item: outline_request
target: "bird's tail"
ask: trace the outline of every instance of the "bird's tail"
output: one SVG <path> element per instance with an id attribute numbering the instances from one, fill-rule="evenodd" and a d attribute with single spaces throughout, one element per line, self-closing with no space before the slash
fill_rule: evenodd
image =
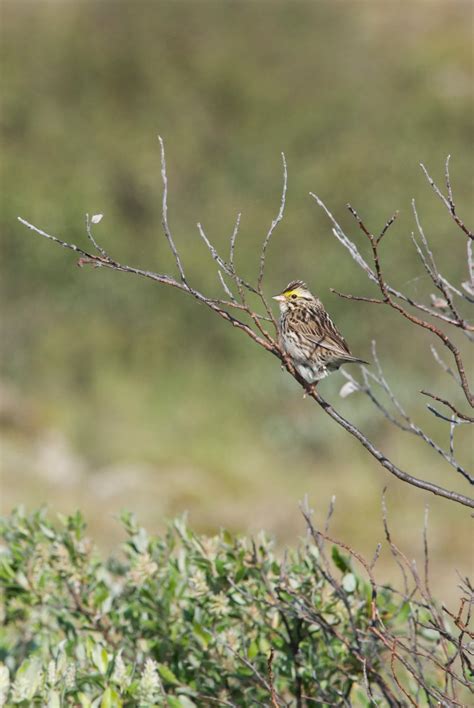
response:
<path id="1" fill-rule="evenodd" d="M 343 363 L 356 363 L 370 365 L 370 362 L 367 361 L 353 356 L 349 356 L 345 358 Z"/>

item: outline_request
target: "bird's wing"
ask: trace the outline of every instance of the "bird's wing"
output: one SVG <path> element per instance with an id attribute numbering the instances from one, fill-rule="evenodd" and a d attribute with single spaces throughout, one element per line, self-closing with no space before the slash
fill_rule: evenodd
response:
<path id="1" fill-rule="evenodd" d="M 353 357 L 345 340 L 332 321 L 327 313 L 319 313 L 318 318 L 312 318 L 299 324 L 301 334 L 309 341 L 314 344 L 315 350 L 319 347 L 326 350 L 332 354 L 335 358 L 352 359 Z"/>

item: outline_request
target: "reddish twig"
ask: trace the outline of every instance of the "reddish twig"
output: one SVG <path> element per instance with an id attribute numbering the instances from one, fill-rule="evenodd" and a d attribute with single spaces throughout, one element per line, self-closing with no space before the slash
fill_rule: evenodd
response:
<path id="1" fill-rule="evenodd" d="M 279 708 L 279 704 L 277 700 L 277 696 L 274 685 L 273 663 L 274 655 L 274 651 L 271 647 L 269 654 L 267 663 L 268 671 L 268 679 L 270 687 L 270 695 L 271 705 L 275 708 Z"/>
<path id="2" fill-rule="evenodd" d="M 468 415 L 460 412 L 454 405 L 445 399 L 438 396 L 425 390 L 421 390 L 420 393 L 437 401 L 445 405 L 460 419 L 470 423 L 474 423 L 474 417 Z"/>
<path id="3" fill-rule="evenodd" d="M 423 163 L 419 164 L 424 173 L 426 178 L 433 190 L 445 205 L 450 213 L 455 222 L 468 238 L 474 239 L 474 234 L 466 227 L 464 223 L 457 214 L 453 199 L 451 183 L 450 184 L 449 167 L 450 155 L 448 155 L 445 167 L 445 177 L 448 194 L 448 198 L 443 194 L 430 175 Z"/>
<path id="4" fill-rule="evenodd" d="M 474 407 L 474 397 L 469 388 L 463 362 L 459 350 L 451 341 L 446 334 L 433 324 L 417 317 L 408 311 L 392 298 L 383 275 L 378 249 L 378 242 L 374 235 L 369 231 L 360 217 L 352 206 L 348 203 L 347 207 L 357 221 L 360 228 L 368 237 L 371 247 L 377 281 L 384 300 L 391 307 L 396 310 L 404 317 L 415 325 L 428 330 L 435 334 L 451 352 L 455 360 L 457 369 L 461 382 L 461 386 L 470 405 Z"/>
<path id="5" fill-rule="evenodd" d="M 179 279 L 166 274 L 149 271 L 119 263 L 110 257 L 98 244 L 88 229 L 88 235 L 99 255 L 92 254 L 77 246 L 49 234 L 19 216 L 19 221 L 29 229 L 65 248 L 72 250 L 80 256 L 79 264 L 107 268 L 144 277 L 161 284 L 181 290 L 189 295 L 248 336 L 257 344 L 278 358 L 289 372 L 322 409 L 330 417 L 360 442 L 363 446 L 382 466 L 399 479 L 411 485 L 474 509 L 474 500 L 430 482 L 418 478 L 400 469 L 355 426 L 335 410 L 315 389 L 311 387 L 298 375 L 287 355 L 283 352 L 278 343 L 265 329 L 261 323 L 268 318 L 251 309 L 246 300 L 245 290 L 259 295 L 270 319 L 276 326 L 276 321 L 264 295 L 262 287 L 267 249 L 274 230 L 283 217 L 287 186 L 286 162 L 283 155 L 284 182 L 280 209 L 269 230 L 262 246 L 257 288 L 246 282 L 237 274 L 234 266 L 235 244 L 240 220 L 239 216 L 231 238 L 229 263 L 221 258 L 200 227 L 200 233 L 218 266 L 236 285 L 240 301 L 232 293 L 226 285 L 221 272 L 220 279 L 229 300 L 214 299 L 190 286 L 186 278 L 183 265 L 169 226 L 167 201 L 168 185 L 163 141 L 159 137 L 161 152 L 161 170 L 163 185 L 162 216 L 164 234 L 175 260 L 179 275 Z M 332 215 L 317 197 L 313 195 L 330 217 L 334 225 L 334 232 L 372 281 L 378 284 L 383 297 L 382 301 L 351 296 L 350 299 L 360 299 L 365 301 L 388 304 L 414 324 L 429 330 L 441 339 L 454 356 L 462 386 L 468 399 L 472 404 L 472 396 L 469 390 L 461 357 L 459 351 L 444 333 L 435 326 L 413 315 L 400 305 L 396 298 L 401 299 L 415 307 L 424 308 L 388 286 L 383 277 L 378 251 L 378 245 L 396 219 L 397 213 L 388 220 L 378 237 L 372 235 L 354 210 L 350 207 L 362 230 L 370 240 L 374 265 L 374 271 L 364 260 L 353 243 L 344 234 Z M 247 315 L 257 330 L 234 315 L 231 310 Z M 437 316 L 429 310 L 430 315 Z"/>

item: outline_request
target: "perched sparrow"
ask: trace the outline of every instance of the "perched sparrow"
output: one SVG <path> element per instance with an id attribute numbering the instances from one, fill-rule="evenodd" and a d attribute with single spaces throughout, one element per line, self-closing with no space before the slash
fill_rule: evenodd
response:
<path id="1" fill-rule="evenodd" d="M 320 300 L 313 295 L 303 281 L 293 281 L 278 295 L 273 298 L 278 301 L 281 313 L 280 322 L 280 343 L 282 348 L 289 356 L 298 373 L 310 384 L 317 382 L 346 363 L 369 363 L 352 355 L 346 342 L 333 323 Z"/>

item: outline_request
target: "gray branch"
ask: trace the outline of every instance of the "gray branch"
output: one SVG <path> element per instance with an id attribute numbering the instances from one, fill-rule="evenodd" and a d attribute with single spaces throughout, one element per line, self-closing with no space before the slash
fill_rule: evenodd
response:
<path id="1" fill-rule="evenodd" d="M 110 257 L 98 244 L 93 236 L 90 221 L 86 222 L 87 235 L 97 253 L 90 253 L 77 245 L 69 243 L 46 232 L 20 217 L 19 221 L 30 230 L 62 247 L 73 251 L 80 256 L 78 265 L 83 266 L 103 267 L 148 278 L 158 283 L 181 290 L 201 303 L 227 322 L 243 332 L 257 344 L 278 358 L 286 369 L 323 411 L 357 440 L 380 465 L 403 482 L 474 509 L 474 500 L 457 492 L 418 478 L 400 468 L 393 462 L 360 430 L 342 415 L 298 374 L 289 358 L 281 348 L 278 341 L 263 328 L 262 321 L 268 320 L 277 325 L 264 293 L 263 286 L 267 250 L 276 226 L 281 222 L 285 209 L 287 189 L 287 173 L 286 160 L 282 154 L 284 175 L 282 197 L 277 217 L 273 220 L 263 244 L 259 262 L 259 274 L 256 288 L 245 281 L 237 272 L 235 266 L 235 246 L 240 223 L 240 213 L 237 219 L 230 241 L 229 263 L 223 259 L 207 237 L 202 226 L 197 224 L 201 237 L 218 267 L 218 278 L 229 300 L 211 298 L 188 284 L 180 255 L 174 241 L 168 221 L 168 184 L 164 145 L 160 136 L 161 160 L 161 173 L 163 186 L 162 221 L 164 234 L 174 258 L 179 274 L 179 279 L 167 274 L 154 272 L 119 263 Z M 366 262 L 355 245 L 345 234 L 331 213 L 318 197 L 312 194 L 317 203 L 322 207 L 332 222 L 334 234 L 370 279 L 382 288 L 383 300 L 368 299 L 383 305 L 389 303 L 398 309 L 414 323 L 438 332 L 434 327 L 408 314 L 398 305 L 394 305 L 390 298 L 395 297 L 448 323 L 455 324 L 453 319 L 435 312 L 391 288 L 383 281 L 378 258 L 377 245 L 396 218 L 396 214 L 388 220 L 378 238 L 373 237 L 366 229 L 354 211 L 361 227 L 370 238 L 375 258 L 373 270 Z M 408 417 L 389 387 L 376 360 L 378 375 L 364 369 L 364 384 L 356 384 L 366 392 L 371 390 L 373 401 L 382 413 L 404 430 L 408 429 L 421 437 L 439 453 L 453 462 L 454 443 L 450 442 L 450 454 L 443 451 L 409 421 Z M 401 420 L 397 420 L 378 399 L 372 391 L 371 381 L 376 381 L 389 396 Z M 246 300 L 246 292 L 257 294 L 266 308 L 268 317 L 251 309 Z M 442 341 L 455 354 L 459 376 L 463 389 L 467 391 L 462 363 L 457 351 L 446 338 Z M 225 280 L 225 275 L 234 282 L 238 291 L 238 299 Z M 249 317 L 255 328 L 235 316 L 234 311 Z M 433 262 L 428 251 L 426 261 L 432 268 Z M 472 256 L 469 257 L 470 278 L 472 276 Z"/>

